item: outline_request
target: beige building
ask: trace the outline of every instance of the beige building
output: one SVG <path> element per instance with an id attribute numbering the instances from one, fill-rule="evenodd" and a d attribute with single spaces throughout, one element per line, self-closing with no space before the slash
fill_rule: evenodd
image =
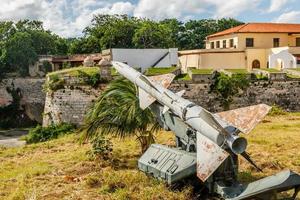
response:
<path id="1" fill-rule="evenodd" d="M 230 69 L 244 68 L 251 70 L 254 68 L 274 68 L 278 69 L 289 68 L 295 68 L 300 62 L 300 24 L 259 23 L 248 23 L 208 36 L 206 39 L 206 49 L 193 50 L 179 51 L 179 61 L 183 71 L 186 72 L 189 67 L 197 68 Z"/>

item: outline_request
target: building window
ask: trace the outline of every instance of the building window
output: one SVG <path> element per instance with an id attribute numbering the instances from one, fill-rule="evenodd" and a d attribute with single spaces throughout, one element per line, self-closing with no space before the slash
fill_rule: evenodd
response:
<path id="1" fill-rule="evenodd" d="M 279 47 L 280 43 L 280 39 L 278 38 L 273 38 L 273 47 Z"/>
<path id="2" fill-rule="evenodd" d="M 223 40 L 223 48 L 226 48 L 226 40 Z"/>
<path id="3" fill-rule="evenodd" d="M 217 41 L 216 44 L 216 48 L 220 48 L 220 41 Z"/>
<path id="4" fill-rule="evenodd" d="M 214 42 L 211 42 L 210 45 L 211 49 L 214 49 Z"/>
<path id="5" fill-rule="evenodd" d="M 254 39 L 252 38 L 246 38 L 246 47 L 254 47 Z"/>
<path id="6" fill-rule="evenodd" d="M 234 47 L 234 40 L 232 39 L 229 40 L 230 46 L 230 48 Z"/>
<path id="7" fill-rule="evenodd" d="M 296 39 L 296 46 L 299 47 L 300 47 L 300 38 L 298 36 Z"/>

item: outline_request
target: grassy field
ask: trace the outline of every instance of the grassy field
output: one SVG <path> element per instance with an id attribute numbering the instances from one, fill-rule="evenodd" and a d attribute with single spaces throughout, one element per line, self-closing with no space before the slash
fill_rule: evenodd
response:
<path id="1" fill-rule="evenodd" d="M 190 69 L 193 75 L 194 74 L 212 74 L 213 73 L 213 69 Z"/>
<path id="2" fill-rule="evenodd" d="M 191 199 L 192 193 L 192 186 L 187 186 L 179 191 L 172 189 L 161 182 L 145 175 L 137 170 L 137 160 L 140 155 L 140 150 L 139 146 L 134 138 L 130 138 L 123 140 L 113 139 L 114 148 L 111 160 L 90 160 L 86 153 L 91 147 L 87 144 L 80 145 L 77 140 L 77 136 L 74 134 L 48 142 L 26 146 L 21 148 L 0 149 L 0 199 L 41 199 L 45 200 L 72 199 L 164 199 Z M 240 178 L 243 181 L 252 181 L 262 177 L 267 176 L 288 168 L 300 173 L 300 153 L 299 149 L 300 139 L 300 113 L 295 113 L 277 116 L 269 116 L 251 133 L 246 136 L 249 142 L 248 151 L 259 166 L 263 168 L 263 173 L 256 172 L 248 163 L 241 158 L 240 162 L 241 167 Z M 174 145 L 174 139 L 172 134 L 168 132 L 161 132 L 156 137 L 158 143 L 170 145 Z"/>
<path id="3" fill-rule="evenodd" d="M 177 68 L 175 67 L 167 67 L 163 68 L 153 67 L 152 68 L 148 68 L 145 73 L 145 75 L 149 76 L 153 76 L 158 75 L 166 74 L 174 72 Z"/>
<path id="4" fill-rule="evenodd" d="M 225 69 L 226 71 L 236 74 L 249 74 L 249 72 L 245 69 Z"/>
<path id="5" fill-rule="evenodd" d="M 76 77 L 80 76 L 81 71 L 82 72 L 88 75 L 88 76 L 92 76 L 100 73 L 100 68 L 98 67 L 85 67 L 81 66 L 83 67 L 79 67 L 69 68 L 53 72 L 47 74 L 50 78 L 51 79 L 52 77 L 59 76 L 69 75 L 70 76 Z"/>

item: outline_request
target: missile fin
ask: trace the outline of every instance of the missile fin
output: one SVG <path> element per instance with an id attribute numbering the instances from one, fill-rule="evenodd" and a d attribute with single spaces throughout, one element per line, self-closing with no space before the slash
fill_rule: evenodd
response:
<path id="1" fill-rule="evenodd" d="M 165 88 L 167 88 L 171 83 L 175 77 L 175 75 L 173 74 L 165 74 L 163 75 L 153 76 L 145 78 L 145 82 L 146 80 L 150 80 L 151 81 L 147 84 L 151 84 L 152 87 L 155 87 L 155 84 L 158 84 Z M 144 110 L 145 109 L 149 107 L 150 105 L 156 101 L 156 99 L 146 92 L 143 89 L 139 88 L 139 92 L 140 108 Z M 165 112 L 169 111 L 168 110 L 167 107 Z M 164 109 L 165 111 L 165 108 Z"/>
<path id="2" fill-rule="evenodd" d="M 176 93 L 176 94 L 181 97 L 183 96 L 183 94 L 187 91 L 184 90 L 182 90 Z"/>
<path id="3" fill-rule="evenodd" d="M 271 107 L 265 104 L 260 104 L 256 105 L 227 111 L 218 113 L 217 114 L 221 119 L 234 126 L 244 133 L 249 133 L 259 122 L 263 120 L 263 118 L 267 115 L 271 108 Z"/>
<path id="4" fill-rule="evenodd" d="M 139 101 L 140 107 L 143 111 L 144 110 L 150 106 L 150 105 L 156 101 L 157 100 L 148 93 L 143 90 L 144 89 L 138 88 L 139 90 Z"/>
<path id="5" fill-rule="evenodd" d="M 169 111 L 170 108 L 166 106 L 164 106 L 162 113 L 164 114 Z M 185 90 L 182 90 L 176 93 L 176 94 L 181 97 L 185 92 Z"/>
<path id="6" fill-rule="evenodd" d="M 154 83 L 158 84 L 164 87 L 164 88 L 168 88 L 169 86 L 172 82 L 175 77 L 175 75 L 173 74 L 165 74 L 161 75 L 153 76 L 147 77 L 147 78 Z"/>
<path id="7" fill-rule="evenodd" d="M 229 155 L 229 154 L 216 144 L 206 137 L 198 132 L 197 135 L 197 176 L 201 181 L 205 182 L 213 173 L 226 159 Z"/>

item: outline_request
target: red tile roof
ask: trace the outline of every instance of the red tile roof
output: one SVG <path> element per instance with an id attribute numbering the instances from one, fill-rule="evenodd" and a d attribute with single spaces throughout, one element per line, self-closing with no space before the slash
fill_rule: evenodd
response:
<path id="1" fill-rule="evenodd" d="M 237 33 L 300 33 L 300 24 L 295 24 L 277 23 L 248 23 L 241 25 L 222 31 L 208 36 L 207 38 L 210 38 L 220 36 Z"/>

